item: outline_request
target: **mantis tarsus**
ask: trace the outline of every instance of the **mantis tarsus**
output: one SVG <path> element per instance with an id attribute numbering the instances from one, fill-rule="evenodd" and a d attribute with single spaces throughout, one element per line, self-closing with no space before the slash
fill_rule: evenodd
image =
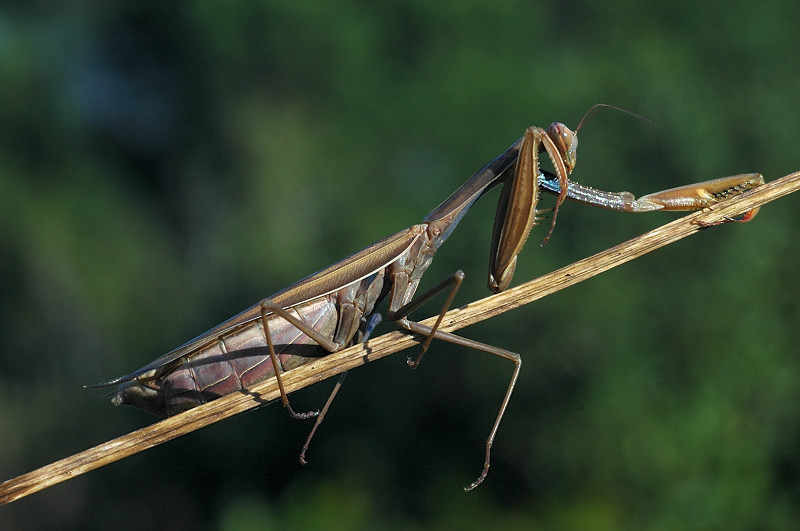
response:
<path id="1" fill-rule="evenodd" d="M 540 189 L 557 195 L 547 239 L 553 230 L 560 205 L 567 199 L 617 211 L 634 212 L 699 209 L 765 183 L 760 174 L 745 174 L 679 187 L 637 198 L 628 192 L 612 193 L 589 188 L 568 179 L 576 163 L 577 134 L 558 122 L 546 129 L 531 127 L 508 149 L 474 175 L 418 224 L 404 229 L 264 299 L 230 319 L 132 373 L 99 385 L 120 385 L 111 395 L 115 405 L 132 405 L 163 416 L 173 415 L 228 393 L 244 390 L 254 383 L 276 376 L 283 404 L 294 418 L 318 417 L 299 457 L 304 463 L 306 449 L 341 383 L 341 379 L 321 412 L 295 413 L 281 384 L 281 373 L 354 343 L 367 333 L 365 324 L 379 302 L 388 295 L 387 318 L 406 330 L 426 337 L 419 355 L 407 364 L 416 369 L 433 338 L 487 352 L 513 362 L 515 368 L 485 446 L 485 462 L 479 477 L 464 490 L 471 490 L 483 481 L 489 470 L 491 448 L 521 369 L 521 355 L 438 330 L 442 317 L 451 304 L 464 276 L 460 270 L 415 299 L 414 295 L 421 278 L 436 252 L 472 204 L 494 186 L 503 183 L 493 231 L 488 287 L 498 293 L 510 285 L 518 256 L 536 220 Z M 450 289 L 435 326 L 429 328 L 407 317 L 437 293 Z M 546 151 L 556 173 L 540 169 L 539 155 Z M 736 220 L 747 221 L 755 215 L 756 209 Z"/>

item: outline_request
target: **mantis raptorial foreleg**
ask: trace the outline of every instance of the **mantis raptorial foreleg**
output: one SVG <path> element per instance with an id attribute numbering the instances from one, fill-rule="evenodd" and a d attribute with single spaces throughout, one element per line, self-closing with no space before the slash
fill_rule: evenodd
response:
<path id="1" fill-rule="evenodd" d="M 539 152 L 546 151 L 554 167 L 559 187 L 558 197 L 554 209 L 550 228 L 542 243 L 548 242 L 554 228 L 559 208 L 568 195 L 568 178 L 576 163 L 577 135 L 560 123 L 553 123 L 547 130 L 537 127 L 529 127 L 523 136 L 512 178 L 508 178 L 500 198 L 496 214 L 490 254 L 489 289 L 496 293 L 505 290 L 510 283 L 516 266 L 517 255 L 521 252 L 529 234 L 536 222 L 537 208 L 539 196 Z"/>

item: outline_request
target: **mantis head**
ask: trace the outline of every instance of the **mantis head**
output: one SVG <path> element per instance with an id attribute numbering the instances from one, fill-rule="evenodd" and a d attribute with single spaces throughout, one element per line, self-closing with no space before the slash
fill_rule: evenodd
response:
<path id="1" fill-rule="evenodd" d="M 578 140 L 577 133 L 572 131 L 565 124 L 558 122 L 553 122 L 547 130 L 547 135 L 552 139 L 562 157 L 568 172 L 572 171 L 576 163 Z"/>

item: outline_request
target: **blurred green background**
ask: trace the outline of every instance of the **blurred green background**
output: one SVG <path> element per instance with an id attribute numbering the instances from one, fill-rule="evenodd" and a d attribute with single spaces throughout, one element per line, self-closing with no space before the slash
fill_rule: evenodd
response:
<path id="1" fill-rule="evenodd" d="M 562 121 L 571 126 L 597 101 L 619 105 L 658 122 L 658 127 L 614 111 L 601 111 L 583 127 L 575 179 L 596 187 L 640 193 L 752 170 L 774 179 L 800 168 L 796 145 L 800 132 L 800 3 L 789 1 L 707 3 L 408 1 L 283 2 L 244 0 L 224 3 L 102 2 L 6 2 L 0 9 L 0 301 L 0 479 L 11 478 L 155 421 L 147 412 L 115 408 L 83 385 L 129 372 L 280 288 L 420 219 L 468 177 L 519 137 L 527 126 Z M 311 423 L 290 420 L 278 404 L 236 417 L 0 508 L 0 529 L 122 529 L 421 529 L 712 529 L 793 528 L 800 517 L 800 303 L 797 197 L 790 196 L 765 207 L 753 223 L 711 229 L 517 311 L 461 331 L 469 337 L 522 353 L 522 375 L 496 440 L 489 479 L 472 494 L 460 491 L 481 471 L 484 443 L 513 367 L 491 356 L 436 343 L 419 371 L 408 371 L 403 353 L 352 372 L 314 442 L 305 468 L 296 459 Z M 549 245 L 538 247 L 544 230 L 534 233 L 518 264 L 517 284 L 673 220 L 675 214 L 625 215 L 566 204 Z M 460 267 L 468 274 L 458 305 L 486 295 L 485 274 L 496 193 L 473 208 L 438 255 L 422 284 L 424 289 Z M 334 383 L 330 381 L 292 395 L 298 410 L 320 407 Z"/>

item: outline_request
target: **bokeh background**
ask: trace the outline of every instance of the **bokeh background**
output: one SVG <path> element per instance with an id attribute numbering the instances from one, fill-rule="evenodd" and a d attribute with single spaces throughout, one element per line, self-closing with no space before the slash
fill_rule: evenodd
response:
<path id="1" fill-rule="evenodd" d="M 611 110 L 597 113 L 582 130 L 575 180 L 607 189 L 644 193 L 698 180 L 758 170 L 771 180 L 800 168 L 800 4 L 790 1 L 668 2 L 389 1 L 289 2 L 243 0 L 235 2 L 5 2 L 0 12 L 0 479 L 8 479 L 155 421 L 137 409 L 118 409 L 82 385 L 127 373 L 292 282 L 419 220 L 467 178 L 518 138 L 526 127 L 558 120 L 574 126 L 591 104 L 609 102 L 648 116 L 657 126 Z M 543 300 L 461 332 L 469 337 L 523 353 L 523 372 L 497 438 L 489 478 L 472 494 L 460 491 L 481 471 L 484 441 L 512 370 L 497 358 L 436 343 L 419 371 L 408 371 L 403 353 L 352 372 L 314 442 L 305 468 L 296 459 L 311 424 L 291 420 L 278 404 L 236 417 L 0 508 L 1 529 L 369 529 L 647 529 L 792 528 L 800 518 L 800 338 L 798 197 L 770 203 L 752 223 L 711 229 Z M 533 235 L 518 264 L 516 284 L 628 239 L 675 217 L 669 214 L 635 216 L 566 205 L 550 244 L 538 247 L 543 230 Z M 422 284 L 431 285 L 460 267 L 468 274 L 458 304 L 483 297 L 495 194 L 474 207 L 438 255 Z M 297 409 L 319 408 L 333 384 L 328 382 L 292 395 Z"/>

